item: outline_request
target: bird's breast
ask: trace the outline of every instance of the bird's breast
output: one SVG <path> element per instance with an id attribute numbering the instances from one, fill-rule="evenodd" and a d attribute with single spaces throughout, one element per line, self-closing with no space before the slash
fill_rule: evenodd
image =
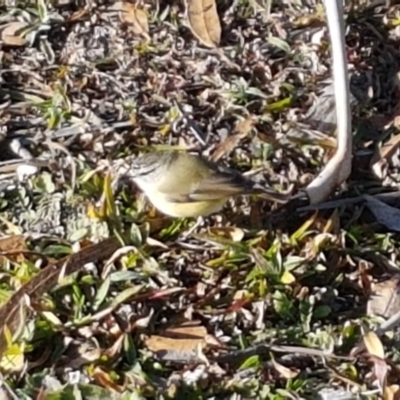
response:
<path id="1" fill-rule="evenodd" d="M 150 202 L 160 211 L 166 215 L 179 218 L 186 218 L 202 216 L 206 216 L 220 211 L 228 199 L 229 198 L 223 198 L 218 200 L 189 202 L 175 202 L 159 193 L 149 193 L 148 191 L 147 196 Z"/>

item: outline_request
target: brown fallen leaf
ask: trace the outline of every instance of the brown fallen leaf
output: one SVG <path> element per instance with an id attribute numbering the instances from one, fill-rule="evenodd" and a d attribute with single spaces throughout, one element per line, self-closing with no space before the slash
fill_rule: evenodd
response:
<path id="1" fill-rule="evenodd" d="M 290 369 L 279 363 L 273 358 L 271 360 L 273 366 L 277 372 L 282 378 L 289 379 L 293 379 L 297 377 L 299 375 L 300 371 L 296 369 Z"/>
<path id="2" fill-rule="evenodd" d="M 386 378 L 388 370 L 388 366 L 385 360 L 385 355 L 383 345 L 381 341 L 375 332 L 369 331 L 364 335 L 363 339 L 366 349 L 370 356 L 370 361 L 372 361 L 374 368 L 374 373 L 379 383 L 381 391 L 384 391 L 386 384 Z"/>
<path id="3" fill-rule="evenodd" d="M 240 141 L 248 136 L 256 122 L 255 117 L 249 117 L 244 120 L 238 123 L 235 129 L 236 134 L 228 137 L 221 143 L 217 147 L 212 154 L 211 159 L 215 162 L 219 160 L 224 156 L 228 154 L 235 148 L 239 145 Z"/>
<path id="4" fill-rule="evenodd" d="M 322 7 L 318 7 L 321 5 L 317 5 L 314 12 L 311 13 L 306 15 L 302 15 L 297 18 L 294 22 L 294 26 L 298 27 L 296 28 L 309 27 L 315 25 L 319 26 L 322 22 L 325 22 L 325 13 Z"/>
<path id="5" fill-rule="evenodd" d="M 400 274 L 387 280 L 377 283 L 372 286 L 372 294 L 368 300 L 367 307 L 367 311 L 368 315 L 378 315 L 383 317 L 388 318 L 400 311 Z"/>
<path id="6" fill-rule="evenodd" d="M 385 356 L 383 347 L 382 343 L 377 335 L 377 334 L 372 331 L 370 331 L 365 334 L 363 338 L 365 346 L 368 352 L 372 355 L 380 358 L 384 358 Z"/>
<path id="7" fill-rule="evenodd" d="M 340 232 L 340 223 L 339 212 L 337 208 L 326 221 L 325 221 L 323 229 L 323 233 L 332 233 L 338 235 Z"/>
<path id="8" fill-rule="evenodd" d="M 393 159 L 397 152 L 400 147 L 400 133 L 394 136 L 380 148 L 376 151 L 370 162 L 370 166 L 375 175 L 382 180 L 387 174 L 389 164 L 393 162 Z"/>
<path id="9" fill-rule="evenodd" d="M 400 398 L 400 389 L 399 385 L 392 385 L 386 387 L 383 394 L 383 399 L 386 400 L 399 400 Z"/>
<path id="10" fill-rule="evenodd" d="M 202 44 L 208 47 L 214 48 L 219 46 L 221 34 L 221 27 L 219 17 L 217 11 L 215 0 L 186 0 L 186 4 L 187 16 L 190 28 L 192 32 Z"/>
<path id="11" fill-rule="evenodd" d="M 14 21 L 7 25 L 1 32 L 1 39 L 4 44 L 11 46 L 25 46 L 28 42 L 26 39 L 18 34 L 21 30 L 27 27 L 28 25 L 27 23 L 18 21 Z"/>
<path id="12" fill-rule="evenodd" d="M 244 298 L 235 299 L 231 305 L 226 309 L 222 312 L 225 314 L 228 314 L 236 312 L 240 310 L 250 303 L 251 302 L 251 298 L 249 297 L 242 297 Z"/>
<path id="13" fill-rule="evenodd" d="M 73 12 L 69 19 L 69 22 L 73 22 L 81 20 L 88 14 L 89 14 L 89 8 L 82 8 L 77 11 Z"/>
<path id="14" fill-rule="evenodd" d="M 186 339 L 190 337 L 195 338 L 196 340 L 200 339 L 204 339 L 207 335 L 207 331 L 204 326 L 200 325 L 200 321 L 186 321 L 177 326 L 173 326 L 169 327 L 163 331 L 163 334 L 172 338 L 180 339 L 184 338 Z"/>
<path id="15" fill-rule="evenodd" d="M 95 369 L 92 375 L 92 378 L 100 385 L 109 390 L 113 392 L 121 393 L 123 392 L 123 388 L 117 385 L 113 380 L 109 374 L 99 367 L 95 367 Z"/>
<path id="16" fill-rule="evenodd" d="M 2 252 L 6 253 L 8 252 L 12 252 L 12 255 L 6 256 L 9 258 L 15 258 L 17 262 L 21 262 L 24 258 L 23 253 L 28 250 L 26 244 L 25 239 L 23 235 L 14 235 L 0 238 L 0 263 L 4 262 L 4 258 L 1 254 Z"/>
<path id="17" fill-rule="evenodd" d="M 367 307 L 367 314 L 377 314 L 379 315 L 382 311 L 386 310 L 387 306 L 386 307 L 387 302 L 384 300 L 384 307 L 377 307 L 372 303 L 370 304 L 371 300 L 372 284 L 372 277 L 370 274 L 370 264 L 366 261 L 361 259 L 358 263 L 359 279 L 359 284 L 362 289 L 364 296 L 370 298 Z M 377 310 L 375 312 L 375 306 Z"/>
<path id="18" fill-rule="evenodd" d="M 213 235 L 222 237 L 230 240 L 234 242 L 241 242 L 245 236 L 245 232 L 241 229 L 236 227 L 211 227 L 210 229 L 209 227 L 209 232 Z"/>
<path id="19" fill-rule="evenodd" d="M 182 339 L 180 340 L 158 335 L 153 335 L 145 340 L 145 344 L 148 348 L 150 350 L 156 353 L 172 351 L 189 352 L 196 350 L 198 345 L 203 346 L 203 339 Z"/>
<path id="20" fill-rule="evenodd" d="M 197 321 L 186 321 L 177 326 L 171 326 L 164 330 L 158 335 L 152 335 L 145 339 L 145 344 L 148 349 L 155 353 L 161 358 L 167 358 L 179 360 L 184 360 L 188 361 L 197 358 L 198 351 L 204 349 L 207 345 L 206 339 L 208 334 L 206 328 Z"/>
<path id="21" fill-rule="evenodd" d="M 149 31 L 148 16 L 146 11 L 138 8 L 134 5 L 127 2 L 121 1 L 114 4 L 113 9 L 117 9 L 121 12 L 119 14 L 121 22 L 127 24 L 128 29 L 134 33 L 134 34 L 141 35 L 150 41 Z"/>

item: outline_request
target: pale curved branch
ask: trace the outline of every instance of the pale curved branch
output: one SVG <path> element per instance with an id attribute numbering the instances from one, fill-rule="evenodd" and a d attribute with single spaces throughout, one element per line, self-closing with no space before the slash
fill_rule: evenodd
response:
<path id="1" fill-rule="evenodd" d="M 312 204 L 325 200 L 334 190 L 338 186 L 346 180 L 351 173 L 352 139 L 349 81 L 348 75 L 347 60 L 345 49 L 345 39 L 343 13 L 343 0 L 324 0 L 324 4 L 327 17 L 328 26 L 330 33 L 332 48 L 333 70 L 337 123 L 337 148 L 335 154 L 320 173 L 305 190 Z"/>

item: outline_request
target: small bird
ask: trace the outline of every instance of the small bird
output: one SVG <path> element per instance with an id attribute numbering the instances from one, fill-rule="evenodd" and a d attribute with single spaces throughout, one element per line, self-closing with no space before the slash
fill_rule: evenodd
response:
<path id="1" fill-rule="evenodd" d="M 281 203 L 288 203 L 289 197 L 262 186 L 246 178 L 238 172 L 207 160 L 202 156 L 175 150 L 152 152 L 138 156 L 126 163 L 123 159 L 117 171 L 121 180 L 133 180 L 136 184 L 145 194 L 154 207 L 168 216 L 182 218 L 207 216 L 221 210 L 226 202 L 230 197 L 242 195 L 258 195 L 270 201 Z"/>

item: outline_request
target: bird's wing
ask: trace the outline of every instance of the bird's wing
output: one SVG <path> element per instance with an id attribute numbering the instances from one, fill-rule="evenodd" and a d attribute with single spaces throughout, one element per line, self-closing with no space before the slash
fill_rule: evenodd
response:
<path id="1" fill-rule="evenodd" d="M 252 186 L 252 183 L 246 180 L 239 175 L 223 174 L 216 174 L 201 182 L 196 188 L 191 195 L 192 198 L 196 198 L 198 200 L 204 200 L 211 199 L 217 195 L 217 197 L 227 197 L 234 196 L 242 194 L 249 192 Z"/>
<path id="2" fill-rule="evenodd" d="M 251 189 L 251 184 L 241 177 L 229 174 L 216 173 L 204 179 L 192 184 L 188 190 L 181 190 L 174 192 L 165 193 L 172 201 L 181 202 L 212 201 L 219 200 L 225 197 L 229 197 L 241 194 L 246 193 L 248 188 Z"/>

